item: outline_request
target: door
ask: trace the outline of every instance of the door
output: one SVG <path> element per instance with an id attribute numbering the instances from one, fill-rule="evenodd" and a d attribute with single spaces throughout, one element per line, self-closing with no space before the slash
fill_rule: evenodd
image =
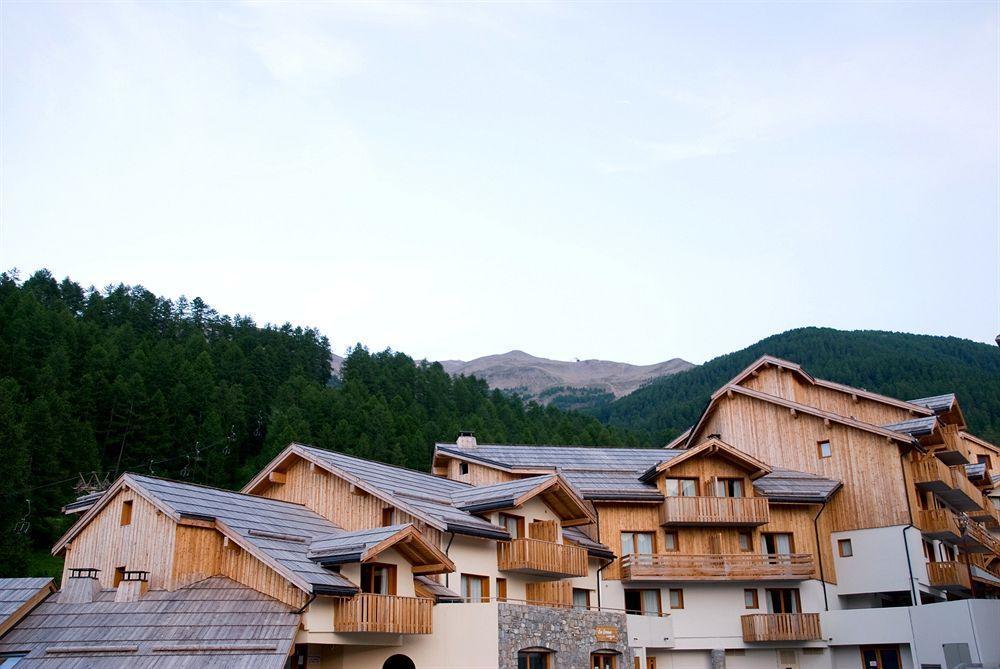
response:
<path id="1" fill-rule="evenodd" d="M 768 589 L 767 592 L 769 611 L 771 613 L 801 613 L 801 607 L 799 593 L 798 589 Z M 899 669 L 898 667 L 893 669 Z"/>
<path id="2" fill-rule="evenodd" d="M 898 646 L 861 646 L 862 664 L 862 669 L 899 669 L 901 668 Z"/>

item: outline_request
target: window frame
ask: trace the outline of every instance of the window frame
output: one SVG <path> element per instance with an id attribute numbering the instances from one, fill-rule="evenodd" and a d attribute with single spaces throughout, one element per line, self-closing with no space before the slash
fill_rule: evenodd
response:
<path id="1" fill-rule="evenodd" d="M 754 550 L 753 532 L 750 530 L 740 530 L 737 535 L 738 541 L 738 547 L 741 552 L 753 552 Z M 747 540 L 746 547 L 743 546 L 743 541 L 744 536 Z"/>
<path id="2" fill-rule="evenodd" d="M 742 498 L 746 496 L 747 486 L 744 477 L 717 477 L 715 480 L 715 493 L 717 497 L 730 498 Z M 739 486 L 740 495 L 730 495 L 730 486 L 734 487 L 737 483 Z M 720 494 L 720 485 L 724 487 L 725 494 Z"/>
<path id="3" fill-rule="evenodd" d="M 800 592 L 798 588 L 766 588 L 765 594 L 770 605 L 769 608 L 773 608 L 773 593 L 782 593 L 789 592 L 793 594 L 794 600 L 794 608 L 798 610 L 794 611 L 769 611 L 769 613 L 801 613 L 802 611 Z M 781 608 L 785 609 L 783 598 L 779 597 L 779 600 L 782 604 Z"/>
<path id="4" fill-rule="evenodd" d="M 574 608 L 585 608 L 589 610 L 591 606 L 591 590 L 586 588 L 574 588 L 572 590 L 572 602 Z M 575 602 L 576 597 L 578 593 L 583 593 L 586 600 L 585 605 L 582 607 Z"/>
<path id="5" fill-rule="evenodd" d="M 789 536 L 789 546 L 788 555 L 795 553 L 795 549 L 794 534 L 791 532 L 761 532 L 761 543 L 762 553 L 766 555 L 786 555 L 782 553 L 773 553 L 769 551 L 764 551 L 767 547 L 767 539 L 771 537 L 785 536 Z"/>
<path id="6" fill-rule="evenodd" d="M 843 539 L 838 539 L 838 556 L 842 558 L 849 558 L 854 556 L 853 551 L 853 546 L 851 538 L 845 538 Z"/>
<path id="7" fill-rule="evenodd" d="M 499 517 L 501 526 L 510 531 L 508 526 L 505 521 L 514 519 L 516 528 L 517 536 L 511 536 L 512 539 L 526 537 L 525 526 L 525 517 L 503 512 L 500 512 Z"/>
<path id="8" fill-rule="evenodd" d="M 696 497 L 700 496 L 700 480 L 696 477 L 664 477 L 663 481 L 664 497 Z M 694 491 L 694 495 L 687 495 L 683 494 L 683 486 L 680 484 L 687 481 L 693 482 Z M 677 490 L 678 494 L 671 494 L 668 487 L 671 482 L 677 482 Z"/>
<path id="9" fill-rule="evenodd" d="M 394 507 L 389 506 L 381 508 L 381 527 L 389 527 L 395 524 L 395 511 Z"/>
<path id="10" fill-rule="evenodd" d="M 131 525 L 134 511 L 134 500 L 130 499 L 128 500 L 123 500 L 121 507 L 119 521 L 119 526 L 126 526 Z"/>
<path id="11" fill-rule="evenodd" d="M 469 474 L 469 463 L 463 461 L 459 461 L 459 475 L 463 476 Z"/>
<path id="12" fill-rule="evenodd" d="M 744 607 L 748 610 L 759 610 L 760 608 L 758 588 L 744 588 Z M 748 595 L 752 596 L 752 601 L 748 604 Z"/>
<path id="13" fill-rule="evenodd" d="M 657 531 L 620 530 L 620 546 L 622 556 L 629 554 L 642 555 L 649 555 L 656 554 L 657 550 Z M 650 535 L 650 553 L 640 553 L 636 551 L 638 542 L 637 535 Z M 632 546 L 633 550 L 631 553 L 625 553 L 624 546 L 622 540 L 625 535 L 631 535 Z"/>
<path id="14" fill-rule="evenodd" d="M 606 651 L 595 651 L 590 654 L 590 669 L 617 669 L 617 654 Z M 595 661 L 601 659 L 610 660 L 610 666 L 606 663 L 596 664 Z"/>
<path id="15" fill-rule="evenodd" d="M 640 606 L 638 610 L 628 608 L 626 603 L 626 611 L 638 615 L 650 615 L 663 616 L 662 592 L 660 588 L 625 588 L 624 593 L 638 593 Z M 645 607 L 645 598 L 642 593 L 647 592 L 656 592 L 657 612 L 647 611 Z"/>
<path id="16" fill-rule="evenodd" d="M 489 576 L 477 574 L 463 573 L 460 576 L 460 584 L 462 599 L 469 603 L 488 603 L 490 600 L 490 588 L 489 586 L 490 580 Z M 469 589 L 466 584 L 472 579 L 480 580 L 482 593 L 478 600 L 474 600 L 468 595 Z"/>
<path id="17" fill-rule="evenodd" d="M 820 459 L 832 458 L 832 443 L 830 439 L 825 439 L 817 441 L 817 452 Z"/>
<path id="18" fill-rule="evenodd" d="M 682 610 L 685 608 L 684 597 L 684 590 L 681 588 L 670 588 L 668 591 L 668 601 L 670 605 L 670 610 Z M 676 592 L 678 605 L 674 606 L 674 596 Z"/>
<path id="19" fill-rule="evenodd" d="M 496 598 L 498 602 L 507 602 L 507 578 L 503 577 L 496 577 Z"/>
<path id="20" fill-rule="evenodd" d="M 385 576 L 387 582 L 386 595 L 396 595 L 397 591 L 397 566 L 391 563 L 371 562 L 371 563 L 361 563 L 360 583 L 361 591 L 367 594 L 384 594 L 374 591 L 375 572 L 380 569 L 386 569 Z"/>
<path id="21" fill-rule="evenodd" d="M 662 551 L 668 553 L 680 552 L 679 532 L 676 530 L 672 530 L 664 533 L 663 546 Z M 670 538 L 673 538 L 673 548 L 670 547 Z"/>
<path id="22" fill-rule="evenodd" d="M 522 665 L 521 662 L 523 658 L 525 662 L 523 666 L 530 667 L 530 660 L 532 656 L 536 656 L 542 659 L 542 665 L 543 669 L 550 669 L 551 665 L 551 652 L 539 650 L 522 650 L 517 652 L 517 665 L 519 669 Z"/>

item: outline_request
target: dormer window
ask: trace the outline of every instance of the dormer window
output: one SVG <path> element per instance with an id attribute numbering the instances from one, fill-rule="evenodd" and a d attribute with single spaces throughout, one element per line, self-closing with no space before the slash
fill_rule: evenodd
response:
<path id="1" fill-rule="evenodd" d="M 469 467 L 468 463 L 464 462 L 459 462 L 459 475 L 467 475 L 469 472 Z"/>

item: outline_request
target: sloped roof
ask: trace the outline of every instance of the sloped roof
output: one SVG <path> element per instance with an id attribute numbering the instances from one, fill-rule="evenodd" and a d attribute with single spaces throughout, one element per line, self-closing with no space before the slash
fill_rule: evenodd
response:
<path id="1" fill-rule="evenodd" d="M 171 592 L 161 590 L 149 591 L 135 602 L 114 602 L 115 590 L 102 591 L 94 603 L 59 603 L 60 594 L 50 596 L 0 639 L 0 653 L 31 651 L 18 664 L 19 669 L 117 669 L 124 666 L 140 669 L 222 669 L 281 669 L 285 664 L 301 620 L 288 606 L 224 577 L 213 577 Z"/>
<path id="2" fill-rule="evenodd" d="M 308 549 L 308 558 L 323 565 L 338 564 L 371 560 L 389 548 L 394 548 L 405 558 L 415 565 L 420 565 L 420 573 L 441 573 L 454 571 L 455 565 L 438 547 L 428 542 L 412 524 L 407 524 L 345 532 L 319 538 L 311 542 Z"/>
<path id="3" fill-rule="evenodd" d="M 556 512 L 565 525 L 580 524 L 587 524 L 596 520 L 592 512 L 580 494 L 568 480 L 559 473 L 555 473 L 482 486 L 478 486 L 452 494 L 452 503 L 463 510 L 475 513 L 479 513 L 518 506 L 539 495 L 551 509 Z"/>
<path id="4" fill-rule="evenodd" d="M 554 474 L 529 477 L 490 485 L 470 487 L 454 493 L 451 498 L 457 508 L 466 509 L 474 508 L 478 511 L 489 510 L 499 508 L 508 508 L 513 505 L 516 500 L 541 485 L 556 478 Z"/>
<path id="5" fill-rule="evenodd" d="M 610 559 L 614 559 L 615 555 L 609 547 L 589 537 L 584 531 L 579 528 L 573 527 L 563 528 L 563 538 L 586 549 L 590 555 L 601 558 Z"/>
<path id="6" fill-rule="evenodd" d="M 909 400 L 909 403 L 924 407 L 933 411 L 937 414 L 946 412 L 952 408 L 956 401 L 956 396 L 953 392 L 940 395 Z"/>
<path id="7" fill-rule="evenodd" d="M 796 503 L 821 503 L 829 500 L 838 489 L 842 486 L 842 482 L 805 472 L 785 469 L 776 469 L 769 474 L 753 481 L 753 486 L 757 492 L 771 501 Z"/>
<path id="8" fill-rule="evenodd" d="M 936 416 L 930 416 L 910 419 L 896 423 L 888 424 L 881 426 L 887 429 L 897 432 L 908 434 L 913 437 L 918 437 L 927 436 L 933 434 L 938 425 L 938 420 Z"/>
<path id="9" fill-rule="evenodd" d="M 34 578 L 0 578 L 0 637 L 36 604 L 49 594 L 56 590 L 52 578 L 42 577 Z"/>
<path id="10" fill-rule="evenodd" d="M 433 596 L 436 602 L 463 602 L 461 595 L 432 579 L 426 576 L 414 576 L 415 585 L 420 595 L 419 591 L 423 590 L 426 596 Z"/>
<path id="11" fill-rule="evenodd" d="M 658 475 L 685 461 L 700 457 L 720 457 L 737 465 L 745 470 L 753 472 L 750 478 L 756 478 L 771 472 L 772 469 L 769 465 L 717 438 L 711 438 L 670 458 L 666 459 L 647 470 L 640 476 L 640 480 L 647 482 L 654 481 Z"/>

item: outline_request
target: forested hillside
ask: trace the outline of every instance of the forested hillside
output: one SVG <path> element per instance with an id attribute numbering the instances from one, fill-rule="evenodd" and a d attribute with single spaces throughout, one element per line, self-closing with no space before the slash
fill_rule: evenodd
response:
<path id="1" fill-rule="evenodd" d="M 428 468 L 434 440 L 453 440 L 460 429 L 473 429 L 481 439 L 531 443 L 640 444 L 621 429 L 605 427 L 592 417 L 526 404 L 473 378 L 452 378 L 437 364 L 417 363 L 403 354 L 387 351 L 373 354 L 359 346 L 351 350 L 335 383 L 331 378 L 329 341 L 314 329 L 259 326 L 249 317 L 219 315 L 200 299 L 165 300 L 140 287 L 117 286 L 95 291 L 40 271 L 21 283 L 13 273 L 0 276 L 0 480 L 4 481 L 0 514 L 0 575 L 23 575 L 31 571 L 27 560 L 50 546 L 72 519 L 60 514 L 60 506 L 75 498 L 79 475 L 108 479 L 128 470 L 234 488 L 292 439 L 414 468 Z"/>
<path id="2" fill-rule="evenodd" d="M 663 444 L 694 423 L 706 404 L 711 393 L 760 356 L 768 354 L 799 363 L 814 376 L 851 385 L 902 399 L 910 399 L 951 392 L 956 393 L 972 431 L 994 442 L 1000 442 L 1000 351 L 997 347 L 952 337 L 941 337 L 879 331 L 844 331 L 812 327 L 792 330 L 766 338 L 743 350 L 718 357 L 698 367 L 657 381 L 617 401 L 594 410 L 604 423 L 641 431 L 657 443 Z"/>

